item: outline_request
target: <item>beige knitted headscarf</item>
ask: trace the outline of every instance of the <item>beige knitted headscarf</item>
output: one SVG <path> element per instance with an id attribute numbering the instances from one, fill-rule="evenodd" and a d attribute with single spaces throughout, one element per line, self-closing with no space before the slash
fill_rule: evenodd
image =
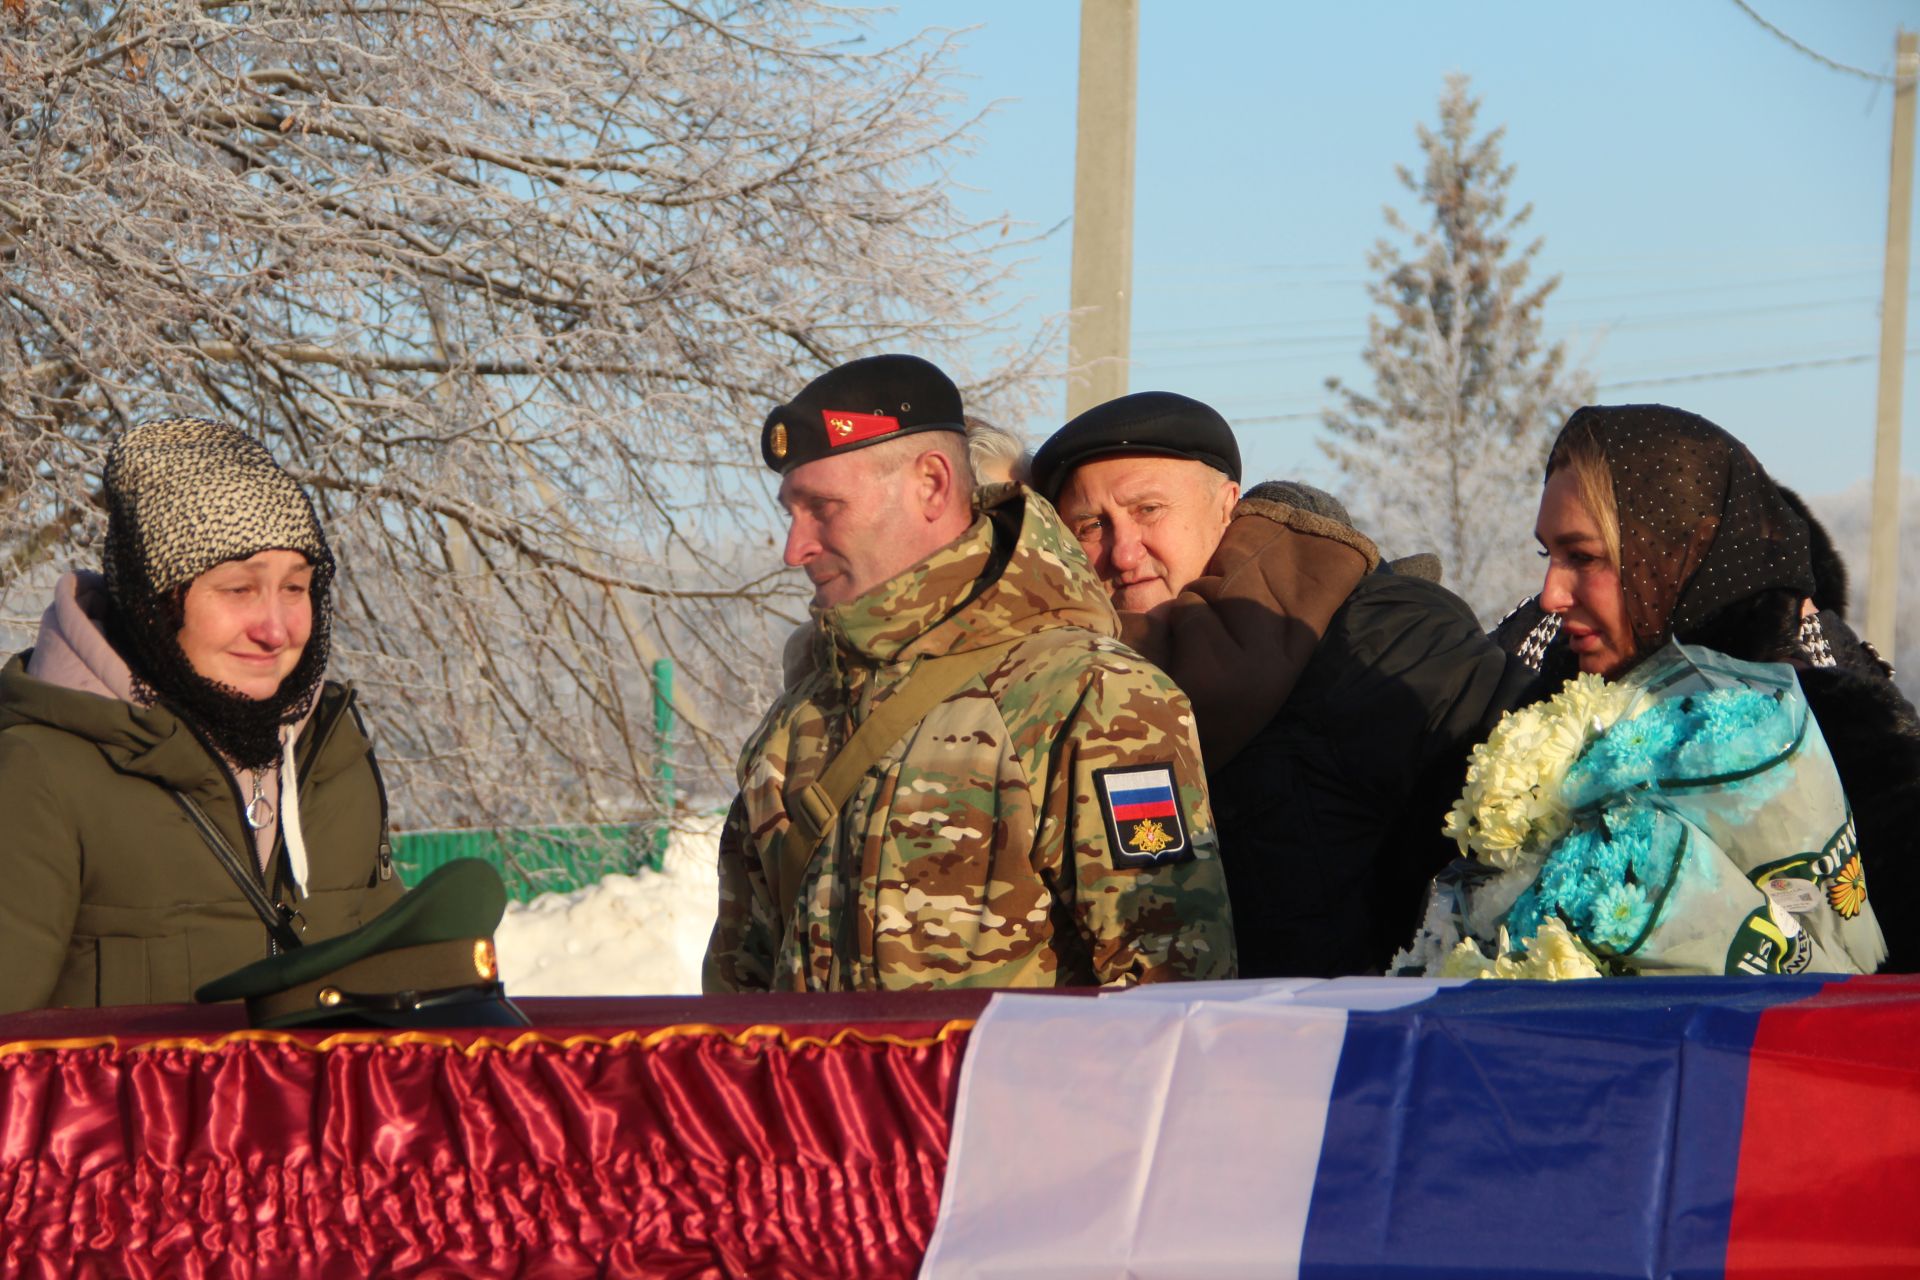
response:
<path id="1" fill-rule="evenodd" d="M 301 551 L 316 568 L 332 562 L 325 539 L 305 493 L 263 446 L 228 424 L 195 417 L 172 417 L 145 421 L 125 432 L 108 451 L 104 475 L 112 531 L 122 542 L 109 550 L 106 568 L 109 589 L 117 603 L 127 607 L 129 593 L 164 595 L 220 563 L 275 548 Z"/>
<path id="2" fill-rule="evenodd" d="M 193 416 L 147 420 L 125 432 L 109 450 L 102 482 L 108 515 L 104 570 L 112 606 L 110 638 L 132 668 L 142 700 L 162 699 L 205 735 L 229 759 L 248 769 L 271 763 L 279 753 L 279 728 L 303 715 L 324 674 L 330 638 L 329 589 L 335 565 L 309 498 L 261 445 L 230 425 Z M 197 674 L 179 647 L 184 590 L 194 579 L 220 563 L 278 549 L 298 551 L 312 564 L 313 628 L 299 664 L 270 699 L 253 699 Z"/>

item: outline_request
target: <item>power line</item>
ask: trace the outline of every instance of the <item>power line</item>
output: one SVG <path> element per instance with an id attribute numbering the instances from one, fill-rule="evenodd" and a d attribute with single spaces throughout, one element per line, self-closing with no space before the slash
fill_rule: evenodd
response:
<path id="1" fill-rule="evenodd" d="M 1877 277 L 1881 269 L 1877 263 L 1846 271 L 1756 277 L 1749 274 L 1738 280 L 1717 283 L 1587 296 L 1567 296 L 1564 272 L 1559 294 L 1549 304 L 1556 322 L 1565 327 L 1568 310 L 1589 310 L 1651 299 L 1733 294 L 1759 289 L 1847 280 L 1867 273 Z M 1152 345 L 1157 339 L 1196 338 L 1206 335 L 1242 336 L 1248 333 L 1321 328 L 1329 324 L 1357 324 L 1378 310 L 1370 301 L 1361 307 L 1359 314 L 1349 313 L 1330 318 L 1324 315 L 1281 321 L 1240 321 L 1218 324 L 1134 329 L 1134 340 Z"/>
<path id="2" fill-rule="evenodd" d="M 1596 384 L 1597 391 L 1613 391 L 1641 387 L 1736 379 L 1818 368 L 1862 364 L 1879 358 L 1877 352 L 1835 357 L 1787 362 L 1769 365 L 1612 381 Z M 1325 409 L 1233 418 L 1235 426 L 1274 425 L 1323 417 Z M 1906 349 L 1905 356 L 1920 355 L 1920 347 Z"/>
<path id="3" fill-rule="evenodd" d="M 1262 353 L 1363 343 L 1369 335 L 1345 333 L 1302 335 L 1275 333 L 1276 329 L 1318 327 L 1354 322 L 1353 316 L 1285 323 L 1274 325 L 1248 324 L 1215 328 L 1220 337 L 1170 340 L 1145 339 L 1135 343 L 1135 362 L 1184 367 L 1180 353 L 1197 352 L 1203 354 L 1251 349 Z M 1564 340 L 1596 329 L 1610 333 L 1693 326 L 1721 320 L 1836 309 L 1843 307 L 1869 307 L 1882 301 L 1878 295 L 1857 295 L 1849 297 L 1773 304 L 1649 313 L 1608 319 L 1556 319 L 1543 327 L 1554 340 Z M 1250 362 L 1266 358 L 1262 354 L 1245 358 Z M 1920 287 L 1911 296 L 1920 297 Z"/>
<path id="4" fill-rule="evenodd" d="M 1730 0 L 1733 4 L 1765 30 L 1802 54 L 1834 70 L 1855 76 L 1877 84 L 1898 84 L 1898 77 L 1870 71 L 1837 61 L 1807 46 L 1764 18 L 1743 0 Z"/>
<path id="5" fill-rule="evenodd" d="M 1696 247 L 1665 253 L 1603 254 L 1596 256 L 1564 256 L 1559 253 L 1545 254 L 1541 260 L 1541 270 L 1569 275 L 1603 271 L 1611 276 L 1631 272 L 1669 272 L 1677 265 L 1693 271 L 1731 270 L 1746 274 L 1757 254 L 1774 263 L 1806 267 L 1878 266 L 1877 252 L 1862 260 L 1858 243 L 1850 240 L 1813 244 L 1798 241 L 1783 245 L 1760 245 L 1740 251 L 1727 250 L 1717 257 Z M 1351 276 L 1360 263 L 1352 259 L 1317 263 L 1257 261 L 1224 262 L 1210 259 L 1162 260 L 1136 268 L 1138 276 L 1167 275 L 1181 277 L 1226 276 L 1238 279 L 1253 273 L 1338 273 Z"/>
<path id="6" fill-rule="evenodd" d="M 1616 390 L 1636 387 L 1734 379 L 1814 368 L 1862 364 L 1878 358 L 1878 352 L 1725 370 L 1624 380 L 1597 384 L 1598 390 Z M 1920 348 L 1909 348 L 1904 354 L 1910 357 L 1920 353 Z"/>

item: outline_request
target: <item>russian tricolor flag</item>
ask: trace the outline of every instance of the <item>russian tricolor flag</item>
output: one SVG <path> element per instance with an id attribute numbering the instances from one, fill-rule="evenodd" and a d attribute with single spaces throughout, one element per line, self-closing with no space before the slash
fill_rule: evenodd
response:
<path id="1" fill-rule="evenodd" d="M 1146 768 L 1117 773 L 1111 770 L 1102 780 L 1114 820 L 1121 822 L 1175 817 L 1176 813 L 1175 796 L 1171 771 L 1166 768 Z"/>
<path id="2" fill-rule="evenodd" d="M 1208 1280 L 1244 1277 L 1693 1277 L 1920 1276 L 1920 978 L 1619 978 L 1554 984 L 1368 979 L 1162 986 L 1092 998 L 996 996 L 969 1043 L 938 1223 L 923 1275 Z"/>

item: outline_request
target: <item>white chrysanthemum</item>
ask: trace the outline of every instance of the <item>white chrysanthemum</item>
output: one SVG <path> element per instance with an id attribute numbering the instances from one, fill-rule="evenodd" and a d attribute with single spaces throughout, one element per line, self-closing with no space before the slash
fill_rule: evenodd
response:
<path id="1" fill-rule="evenodd" d="M 1557 917 L 1548 917 L 1526 946 L 1526 954 L 1516 967 L 1518 971 L 1512 976 L 1553 981 L 1603 976 L 1595 957 Z"/>
<path id="2" fill-rule="evenodd" d="M 1477 943 L 1470 939 L 1462 939 L 1447 955 L 1437 977 L 1478 979 L 1500 976 L 1496 971 L 1496 962 L 1488 959 L 1482 954 Z"/>
<path id="3" fill-rule="evenodd" d="M 1475 979 L 1516 979 L 1558 981 L 1602 976 L 1595 958 L 1557 918 L 1548 918 L 1527 945 L 1523 956 L 1509 955 L 1509 937 L 1504 927 L 1499 930 L 1494 959 L 1488 959 L 1472 939 L 1464 939 L 1448 953 L 1439 977 Z"/>
<path id="4" fill-rule="evenodd" d="M 1556 717 L 1569 719 L 1581 727 L 1583 736 L 1596 736 L 1620 718 L 1640 692 L 1632 686 L 1608 682 L 1596 674 L 1582 673 L 1567 683 L 1548 703 Z"/>
<path id="5" fill-rule="evenodd" d="M 1499 869 L 1513 866 L 1523 853 L 1542 851 L 1565 834 L 1571 821 L 1560 794 L 1568 770 L 1590 742 L 1621 716 L 1634 697 L 1634 691 L 1609 684 L 1596 675 L 1583 674 L 1568 682 L 1551 700 L 1506 713 L 1485 742 L 1472 749 L 1463 793 L 1448 815 L 1443 830 L 1465 852 Z"/>

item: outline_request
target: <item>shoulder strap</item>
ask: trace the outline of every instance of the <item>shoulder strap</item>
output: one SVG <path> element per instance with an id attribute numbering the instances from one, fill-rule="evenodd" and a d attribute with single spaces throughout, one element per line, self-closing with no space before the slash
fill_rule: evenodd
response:
<path id="1" fill-rule="evenodd" d="M 178 789 L 167 787 L 168 791 L 262 922 L 270 938 L 280 951 L 290 951 L 302 945 L 290 922 L 299 914 L 273 902 L 241 857 L 225 839 L 204 809 Z"/>
<path id="2" fill-rule="evenodd" d="M 785 797 L 789 824 L 779 850 L 779 861 L 771 880 L 776 893 L 775 906 L 783 928 L 806 870 L 825 835 L 868 771 L 932 710 L 989 669 L 1014 645 L 1028 637 L 1020 636 L 986 648 L 924 660 L 857 728 L 813 783 Z"/>

